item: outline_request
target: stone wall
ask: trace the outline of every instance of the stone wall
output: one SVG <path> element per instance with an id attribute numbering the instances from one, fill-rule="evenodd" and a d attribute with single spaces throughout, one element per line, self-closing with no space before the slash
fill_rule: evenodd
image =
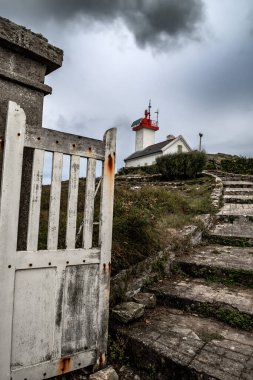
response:
<path id="1" fill-rule="evenodd" d="M 42 128 L 42 117 L 44 96 L 52 93 L 52 88 L 48 86 L 44 83 L 46 75 L 52 72 L 61 66 L 63 58 L 63 51 L 56 47 L 48 43 L 46 38 L 8 20 L 0 17 L 0 134 L 1 138 L 0 151 L 0 177 L 2 170 L 2 161 L 4 146 L 4 138 L 8 100 L 11 100 L 20 105 L 24 110 L 26 114 L 26 121 L 28 125 L 32 125 L 38 128 Z M 24 163 L 23 167 L 20 218 L 19 229 L 19 249 L 25 249 L 26 241 L 29 199 L 33 152 L 32 150 L 26 149 L 24 153 Z"/>

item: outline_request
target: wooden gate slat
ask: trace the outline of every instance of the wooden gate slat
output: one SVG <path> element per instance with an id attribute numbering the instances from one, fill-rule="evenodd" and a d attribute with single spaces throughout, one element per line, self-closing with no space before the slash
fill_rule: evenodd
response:
<path id="1" fill-rule="evenodd" d="M 41 363 L 36 364 L 29 367 L 16 369 L 11 372 L 12 380 L 16 380 L 33 379 L 31 380 L 38 379 L 46 379 L 55 377 L 57 375 L 63 375 L 68 372 L 80 369 L 80 365 L 81 363 L 81 369 L 94 364 L 96 359 L 96 354 L 95 350 L 87 350 L 83 352 L 78 352 L 72 356 L 70 362 L 69 369 L 64 371 L 61 370 L 64 365 L 64 358 L 60 359 L 55 359 L 49 362 L 48 361 Z"/>
<path id="2" fill-rule="evenodd" d="M 88 159 L 87 167 L 86 184 L 85 203 L 84 214 L 83 237 L 83 247 L 88 249 L 92 247 L 93 226 L 94 214 L 94 206 L 95 190 L 96 168 L 96 159 Z"/>
<path id="3" fill-rule="evenodd" d="M 52 174 L 52 178 L 50 195 L 49 216 L 48 226 L 47 249 L 49 250 L 53 250 L 57 249 L 58 241 L 59 222 L 60 210 L 61 186 L 62 173 L 63 157 L 63 153 L 54 152 L 53 157 Z"/>
<path id="4" fill-rule="evenodd" d="M 100 261 L 100 248 L 93 248 L 88 250 L 82 249 L 65 249 L 53 250 L 49 251 L 47 250 L 43 250 L 37 251 L 35 256 L 34 251 L 17 251 L 16 253 L 15 266 L 16 270 L 26 269 L 30 267 L 34 268 L 48 268 L 61 266 L 68 265 L 79 265 L 98 264 Z"/>
<path id="5" fill-rule="evenodd" d="M 44 128 L 38 128 L 34 126 L 27 125 L 26 130 L 25 142 L 25 146 L 28 147 L 47 151 L 56 152 L 60 152 L 64 154 L 72 155 L 78 155 L 82 157 L 89 157 L 94 158 L 100 160 L 104 160 L 104 146 L 103 141 L 90 138 L 84 137 Z"/>
<path id="6" fill-rule="evenodd" d="M 26 117 L 24 112 L 15 102 L 9 102 L 8 108 L 4 147 L 4 155 L 2 171 L 2 181 L 0 199 L 0 286 L 1 290 L 0 295 L 1 314 L 0 333 L 0 371 L 1 380 L 10 380 L 12 329 L 15 269 L 15 260 L 17 244 L 18 222 L 21 183 L 22 167 Z"/>
<path id="7" fill-rule="evenodd" d="M 106 358 L 108 335 L 109 303 L 110 282 L 111 268 L 111 257 L 112 235 L 113 208 L 114 192 L 115 153 L 116 145 L 116 128 L 108 130 L 104 136 L 105 150 L 105 159 L 103 167 L 103 179 L 101 193 L 102 202 L 101 200 L 100 233 L 101 251 L 100 266 L 99 289 L 98 325 L 98 345 L 97 349 L 98 353 L 97 363 L 97 367 L 103 366 L 106 362 Z"/>
<path id="8" fill-rule="evenodd" d="M 41 193 L 42 189 L 43 168 L 44 162 L 44 151 L 35 149 L 34 154 L 33 167 L 32 176 L 31 191 L 30 198 L 29 219 L 28 223 L 27 246 L 27 251 L 36 251 L 38 247 L 39 224 L 40 220 Z"/>
<path id="9" fill-rule="evenodd" d="M 68 199 L 67 217 L 66 238 L 66 247 L 71 249 L 75 249 L 76 229 L 77 208 L 78 194 L 79 179 L 80 161 L 80 157 L 78 156 L 72 155 L 70 165 L 70 176 L 69 180 Z"/>

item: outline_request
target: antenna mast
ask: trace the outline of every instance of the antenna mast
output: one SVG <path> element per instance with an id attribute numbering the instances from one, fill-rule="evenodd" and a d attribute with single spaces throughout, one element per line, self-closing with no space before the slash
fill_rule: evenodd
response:
<path id="1" fill-rule="evenodd" d="M 151 119 L 151 107 L 152 109 L 151 102 L 151 98 L 149 101 L 149 107 L 148 105 L 149 111 L 149 119 Z"/>
<path id="2" fill-rule="evenodd" d="M 159 121 L 159 110 L 158 108 L 156 112 L 155 112 L 157 116 L 156 119 L 156 124 L 158 127 Z"/>

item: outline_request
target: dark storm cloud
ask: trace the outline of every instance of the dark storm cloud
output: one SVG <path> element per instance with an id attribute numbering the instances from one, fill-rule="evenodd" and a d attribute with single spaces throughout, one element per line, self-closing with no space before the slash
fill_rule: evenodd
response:
<path id="1" fill-rule="evenodd" d="M 57 0 L 40 0 L 35 2 L 30 0 L 15 1 L 16 5 L 15 12 L 20 14 L 25 12 L 39 19 L 48 18 L 54 19 L 59 22 L 63 22 L 83 17 L 105 23 L 110 23 L 117 19 L 121 19 L 133 34 L 137 43 L 141 47 L 148 45 L 159 47 L 163 47 L 180 38 L 196 38 L 199 23 L 203 20 L 204 8 L 202 0 L 98 0 L 73 0 L 69 1 Z M 11 6 L 6 0 L 1 0 L 2 8 Z"/>
<path id="2" fill-rule="evenodd" d="M 200 67 L 191 80 L 192 84 L 191 87 L 201 101 L 207 104 L 213 103 L 215 104 L 219 103 L 221 107 L 226 105 L 230 106 L 233 105 L 238 107 L 252 105 L 253 97 L 253 73 L 252 69 L 253 65 L 253 48 L 252 41 L 249 40 L 242 43 L 242 48 L 237 50 L 232 50 L 225 56 L 221 54 L 216 56 L 215 58 L 210 58 L 205 68 Z M 205 75 L 208 71 L 209 75 Z"/>

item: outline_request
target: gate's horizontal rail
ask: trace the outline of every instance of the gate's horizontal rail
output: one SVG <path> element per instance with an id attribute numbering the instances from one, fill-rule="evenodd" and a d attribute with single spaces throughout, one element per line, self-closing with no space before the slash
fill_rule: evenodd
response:
<path id="1" fill-rule="evenodd" d="M 86 350 L 88 351 L 78 353 L 68 358 L 56 359 L 57 360 L 48 361 L 27 367 L 23 368 L 18 368 L 11 371 L 12 380 L 21 380 L 28 379 L 26 380 L 35 379 L 45 379 L 53 377 L 56 375 L 62 375 L 69 372 L 95 364 L 96 354 L 95 350 Z"/>
<path id="2" fill-rule="evenodd" d="M 24 146 L 31 148 L 39 149 L 52 152 L 57 152 L 70 155 L 77 155 L 82 157 L 93 158 L 104 161 L 105 151 L 104 141 L 75 135 L 44 128 L 39 129 L 32 126 L 26 125 L 26 132 Z"/>
<path id="3" fill-rule="evenodd" d="M 15 262 L 11 267 L 10 263 L 10 268 L 14 268 L 17 270 L 22 269 L 37 268 L 41 268 L 58 266 L 75 265 L 98 264 L 100 263 L 100 249 L 94 248 L 88 250 L 86 249 L 60 250 L 44 250 L 33 252 L 35 251 L 16 251 L 16 257 Z"/>

